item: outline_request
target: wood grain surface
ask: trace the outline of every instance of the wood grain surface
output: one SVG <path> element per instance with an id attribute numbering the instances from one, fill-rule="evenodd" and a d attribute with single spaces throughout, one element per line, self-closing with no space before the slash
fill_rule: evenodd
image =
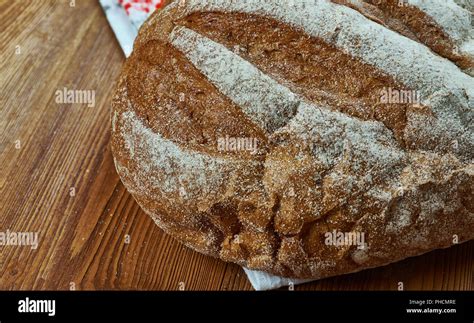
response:
<path id="1" fill-rule="evenodd" d="M 201 255 L 184 247 L 162 232 L 138 206 L 119 180 L 114 167 L 109 144 L 110 135 L 109 114 L 111 95 L 124 58 L 97 0 L 76 0 L 76 7 L 71 7 L 67 1 L 0 0 L 0 106 L 1 110 L 0 121 L 0 231 L 39 232 L 39 245 L 36 250 L 26 246 L 0 246 L 0 289 L 79 290 L 113 289 L 174 290 L 182 288 L 189 290 L 252 290 L 243 271 L 239 266 Z M 402 281 L 405 290 L 473 290 L 474 270 L 473 262 L 474 240 L 445 250 L 440 250 L 384 267 L 297 286 L 296 290 L 396 290 Z M 57 104 L 54 93 L 62 88 L 95 91 L 95 107 L 84 104 Z"/>

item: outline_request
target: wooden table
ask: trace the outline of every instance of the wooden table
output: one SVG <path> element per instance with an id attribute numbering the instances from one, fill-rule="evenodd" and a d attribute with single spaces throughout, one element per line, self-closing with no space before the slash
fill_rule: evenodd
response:
<path id="1" fill-rule="evenodd" d="M 0 246 L 0 289 L 50 289 L 57 290 L 124 289 L 175 290 L 183 287 L 187 290 L 250 290 L 251 286 L 239 266 L 201 255 L 184 247 L 162 232 L 139 207 L 121 183 L 115 171 L 109 145 L 110 133 L 109 111 L 111 95 L 124 58 L 97 0 L 76 0 L 76 7 L 69 7 L 69 1 L 0 0 L 0 109 L 0 150 L 0 231 L 39 232 L 39 245 L 36 251 L 27 246 Z M 474 286 L 473 241 L 444 250 L 440 250 L 388 266 L 324 280 L 296 287 L 301 290 L 396 290 L 400 281 L 406 290 L 472 290 Z M 64 89 L 96 90 L 96 107 L 89 107 L 85 104 L 57 104 L 54 92 Z M 130 241 L 125 243 L 128 234 Z"/>

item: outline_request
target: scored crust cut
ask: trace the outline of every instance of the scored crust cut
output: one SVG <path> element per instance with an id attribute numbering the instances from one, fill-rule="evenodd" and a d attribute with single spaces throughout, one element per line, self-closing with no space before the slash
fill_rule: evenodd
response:
<path id="1" fill-rule="evenodd" d="M 409 38 L 422 43 L 438 54 L 451 60 L 468 73 L 474 73 L 474 30 L 472 20 L 472 8 L 464 10 L 451 0 L 437 0 L 433 1 L 417 0 L 333 0 L 333 2 L 346 5 L 362 13 L 368 18 Z M 469 7 L 459 0 L 459 5 Z"/>
<path id="2" fill-rule="evenodd" d="M 294 278 L 322 278 L 386 264 L 474 238 L 474 80 L 468 73 L 472 67 L 472 33 L 466 33 L 469 11 L 452 1 L 433 0 L 430 7 L 414 0 L 401 9 L 375 1 L 188 0 L 175 2 L 149 19 L 141 29 L 132 54 L 124 66 L 113 101 L 112 146 L 116 168 L 124 184 L 139 204 L 164 231 L 195 250 L 250 268 Z M 365 239 L 365 244 L 327 242 L 330 234 L 357 233 Z M 254 144 L 252 148 L 227 144 L 241 139 Z M 420 26 L 423 21 L 429 21 L 428 34 Z M 406 95 L 400 101 L 394 93 Z"/>

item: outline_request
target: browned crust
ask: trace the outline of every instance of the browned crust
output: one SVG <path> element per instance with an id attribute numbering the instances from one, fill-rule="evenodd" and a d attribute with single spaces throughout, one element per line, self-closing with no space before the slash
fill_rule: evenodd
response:
<path id="1" fill-rule="evenodd" d="M 170 45 L 154 39 L 139 47 L 129 61 L 127 71 L 127 87 L 130 94 L 130 102 L 147 126 L 164 137 L 193 149 L 217 155 L 217 139 L 225 136 L 257 138 L 260 144 L 260 153 L 266 150 L 266 139 L 262 131 L 253 124 L 239 108 L 217 90 L 192 64 L 187 61 L 181 53 Z M 249 157 L 251 152 L 246 152 L 243 157 Z"/>
<path id="2" fill-rule="evenodd" d="M 383 122 L 394 134 L 400 144 L 404 145 L 403 132 L 406 125 L 406 111 L 409 104 L 384 104 L 380 102 L 381 91 L 386 88 L 411 90 L 375 68 L 356 59 L 320 39 L 310 38 L 302 32 L 274 19 L 251 15 L 212 12 L 192 14 L 181 21 L 175 22 L 198 32 L 214 41 L 224 45 L 231 50 L 238 48 L 238 54 L 278 81 L 317 105 L 333 109 L 364 120 L 377 120 Z"/>
<path id="3" fill-rule="evenodd" d="M 368 18 L 401 34 L 425 45 L 438 54 L 452 61 L 465 71 L 474 68 L 474 59 L 465 55 L 459 54 L 455 43 L 431 17 L 419 9 L 408 4 L 400 5 L 400 0 L 363 0 L 363 7 L 353 5 L 347 0 L 332 0 L 333 2 L 350 7 L 358 11 Z"/>

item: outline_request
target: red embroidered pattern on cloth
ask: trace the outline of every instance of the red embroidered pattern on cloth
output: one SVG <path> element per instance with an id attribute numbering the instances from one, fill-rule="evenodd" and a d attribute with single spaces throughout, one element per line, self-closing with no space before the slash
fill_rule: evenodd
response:
<path id="1" fill-rule="evenodd" d="M 119 4 L 124 8 L 128 15 L 130 15 L 130 10 L 134 10 L 141 11 L 146 13 L 150 13 L 157 9 L 161 8 L 165 1 L 161 0 L 118 0 Z"/>

